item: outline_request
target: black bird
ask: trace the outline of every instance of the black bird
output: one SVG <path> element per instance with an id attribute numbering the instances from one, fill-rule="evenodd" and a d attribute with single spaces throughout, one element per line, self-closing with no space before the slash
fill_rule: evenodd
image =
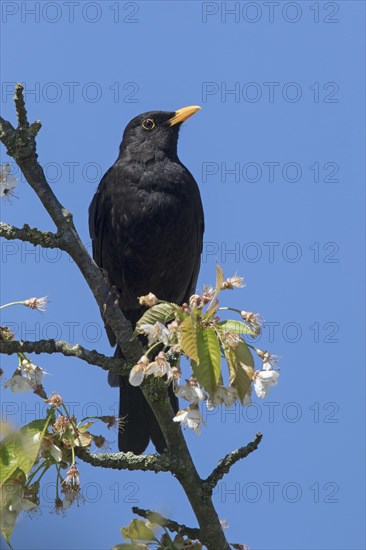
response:
<path id="1" fill-rule="evenodd" d="M 195 105 L 172 112 L 153 111 L 142 114 L 132 119 L 125 129 L 117 160 L 103 177 L 89 208 L 89 224 L 94 260 L 107 275 L 110 283 L 117 288 L 121 310 L 134 326 L 144 311 L 137 298 L 152 292 L 160 299 L 182 304 L 194 293 L 199 270 L 204 226 L 204 217 L 201 199 L 197 184 L 190 172 L 180 161 L 177 154 L 177 147 L 180 125 L 201 108 Z M 150 438 L 160 454 L 167 448 L 166 443 L 156 419 L 139 388 L 130 385 L 127 377 L 117 377 L 120 388 L 120 407 L 119 416 L 125 418 L 125 424 L 119 434 L 119 451 L 141 454 L 146 448 Z M 178 401 L 170 386 L 169 393 L 173 408 L 177 413 Z M 106 327 L 111 346 L 116 344 L 113 333 Z M 121 351 L 117 348 L 116 355 L 122 357 Z"/>

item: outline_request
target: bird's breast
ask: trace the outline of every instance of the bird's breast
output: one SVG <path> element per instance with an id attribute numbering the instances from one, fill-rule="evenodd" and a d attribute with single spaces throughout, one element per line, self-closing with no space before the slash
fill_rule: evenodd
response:
<path id="1" fill-rule="evenodd" d="M 184 171 L 184 167 L 173 162 L 169 162 L 165 159 L 159 162 L 149 163 L 130 163 L 120 171 L 119 177 L 114 179 L 113 186 L 108 189 L 113 198 L 112 203 L 112 215 L 113 225 L 117 227 L 119 225 L 127 228 L 140 223 L 150 223 L 165 224 L 171 217 L 175 217 L 176 221 L 187 218 L 189 212 L 194 206 L 197 201 L 197 186 L 191 175 Z"/>

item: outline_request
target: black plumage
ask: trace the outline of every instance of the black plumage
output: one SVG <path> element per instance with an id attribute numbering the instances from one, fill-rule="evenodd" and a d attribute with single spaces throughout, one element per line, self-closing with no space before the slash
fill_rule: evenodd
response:
<path id="1" fill-rule="evenodd" d="M 115 286 L 119 295 L 119 304 L 125 315 L 134 326 L 144 310 L 139 304 L 138 297 L 152 292 L 160 299 L 182 304 L 194 293 L 199 270 L 204 226 L 204 218 L 200 194 L 196 181 L 177 156 L 177 148 L 179 129 L 183 121 L 197 111 L 199 107 L 188 107 L 174 112 L 148 112 L 134 118 L 126 127 L 117 160 L 103 177 L 89 208 L 89 227 L 92 240 L 94 261 L 106 272 L 111 284 Z M 119 435 L 119 450 L 142 454 L 151 439 L 159 453 L 167 447 L 157 422 L 140 389 L 129 385 L 127 377 L 119 377 L 120 393 L 120 417 L 125 417 L 125 424 Z M 178 401 L 169 387 L 170 398 L 174 409 L 178 411 Z M 113 333 L 106 327 L 111 344 L 116 345 Z M 116 352 L 120 357 L 122 352 L 117 348 Z"/>

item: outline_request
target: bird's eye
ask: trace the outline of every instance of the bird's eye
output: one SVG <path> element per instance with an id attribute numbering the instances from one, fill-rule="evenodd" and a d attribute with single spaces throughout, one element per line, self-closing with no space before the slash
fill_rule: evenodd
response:
<path id="1" fill-rule="evenodd" d="M 146 130 L 150 131 L 150 130 L 154 129 L 155 125 L 155 123 L 153 119 L 149 118 L 147 119 L 145 119 L 142 123 L 142 127 Z"/>

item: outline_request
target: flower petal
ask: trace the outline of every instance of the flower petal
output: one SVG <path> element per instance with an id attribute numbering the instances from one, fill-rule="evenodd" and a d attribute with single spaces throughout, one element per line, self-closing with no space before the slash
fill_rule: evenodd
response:
<path id="1" fill-rule="evenodd" d="M 129 377 L 129 381 L 132 386 L 140 386 L 143 380 L 145 375 L 144 368 L 142 365 L 137 364 L 131 369 Z"/>
<path id="2" fill-rule="evenodd" d="M 50 452 L 52 456 L 57 463 L 61 462 L 62 458 L 62 452 L 60 448 L 53 444 L 51 444 L 50 448 Z"/>

